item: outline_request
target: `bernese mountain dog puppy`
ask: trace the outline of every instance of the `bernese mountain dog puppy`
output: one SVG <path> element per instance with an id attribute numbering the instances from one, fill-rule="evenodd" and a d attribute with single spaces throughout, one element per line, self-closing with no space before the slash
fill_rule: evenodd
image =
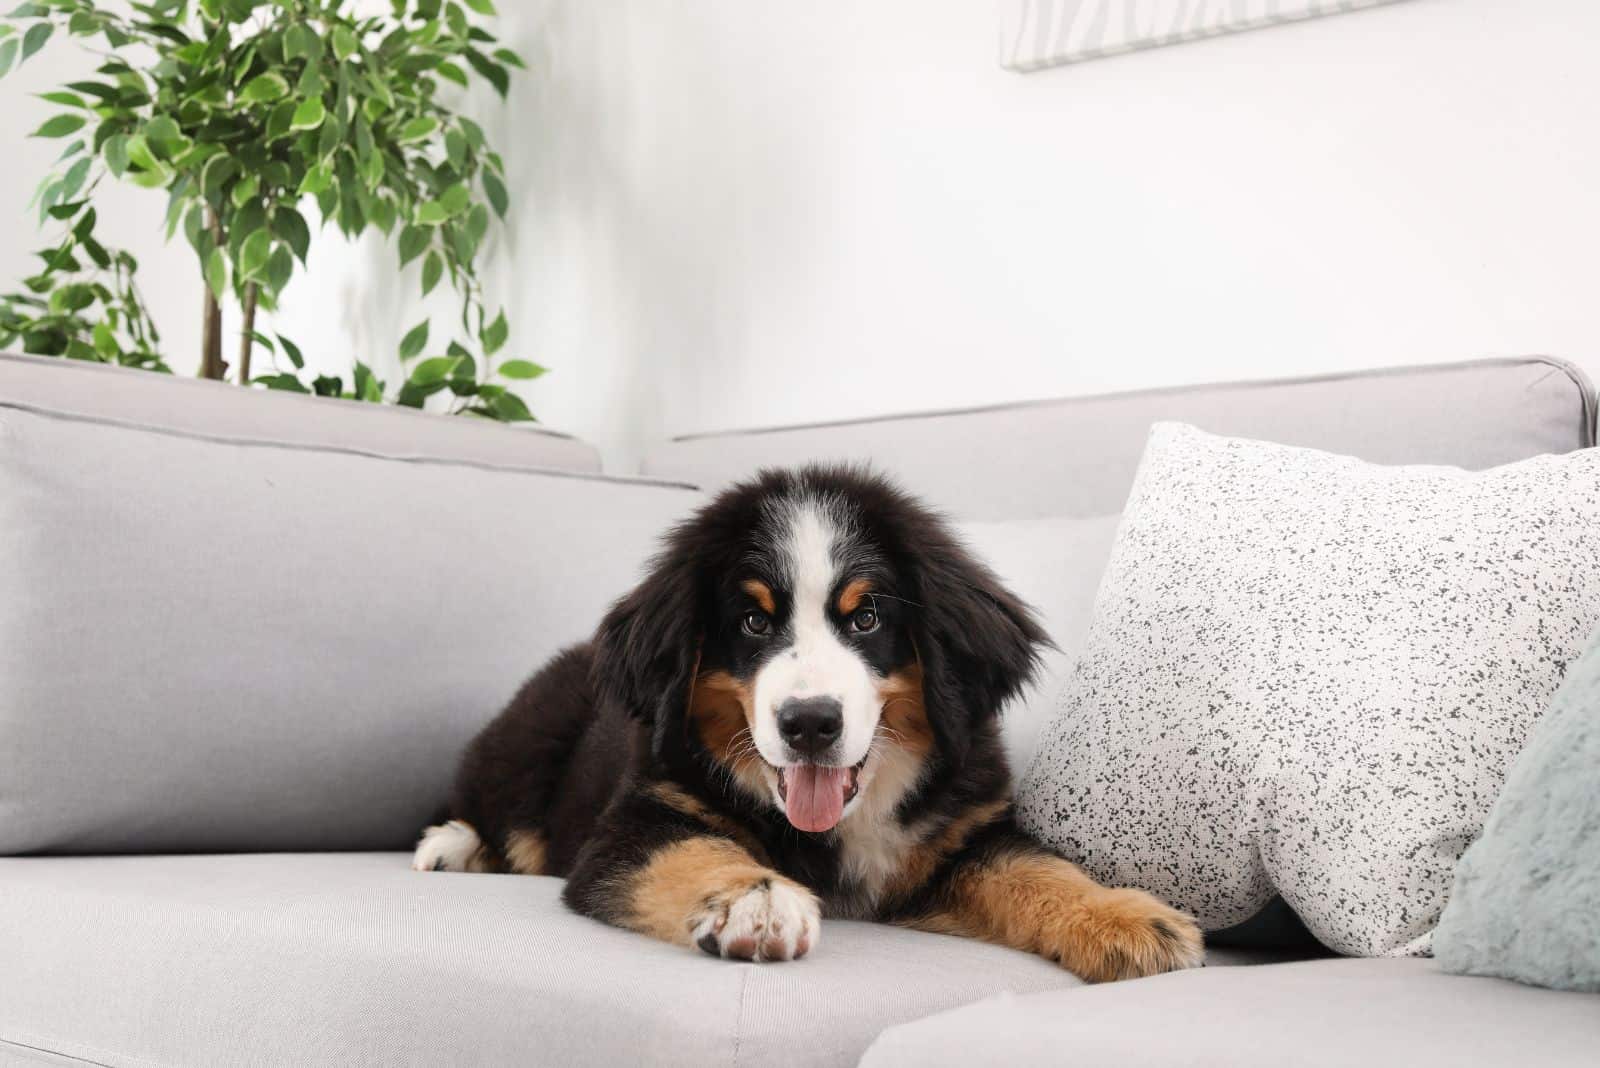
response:
<path id="1" fill-rule="evenodd" d="M 1105 888 L 1019 830 L 1010 812 L 1011 779 L 999 735 L 997 713 L 1032 677 L 1038 647 L 1049 640 L 1028 608 L 967 552 L 940 518 L 880 477 L 854 468 L 768 471 L 723 493 L 670 533 L 641 584 L 611 608 L 591 642 L 558 654 L 470 745 L 459 768 L 447 821 L 424 832 L 413 859 L 416 868 L 565 876 L 567 905 L 597 920 L 726 958 L 786 962 L 818 947 L 822 916 L 868 919 L 993 942 L 1044 956 L 1090 982 L 1142 976 L 1200 964 L 1203 942 L 1194 921 L 1143 891 Z"/>

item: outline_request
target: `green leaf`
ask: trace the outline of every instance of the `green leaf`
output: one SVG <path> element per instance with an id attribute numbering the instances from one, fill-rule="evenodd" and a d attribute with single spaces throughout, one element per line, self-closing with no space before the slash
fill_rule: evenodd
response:
<path id="1" fill-rule="evenodd" d="M 474 11 L 480 14 L 492 16 L 498 14 L 492 0 L 463 0 L 466 5 Z"/>
<path id="2" fill-rule="evenodd" d="M 219 301 L 223 299 L 227 288 L 228 280 L 226 253 L 221 248 L 213 248 L 207 259 L 205 269 L 205 280 L 213 295 Z"/>
<path id="3" fill-rule="evenodd" d="M 284 335 L 278 334 L 277 339 L 284 353 L 296 369 L 303 368 L 304 363 L 303 355 L 299 347 Z"/>
<path id="4" fill-rule="evenodd" d="M 54 24 L 47 22 L 40 22 L 30 27 L 23 39 L 21 58 L 24 62 L 39 51 L 50 38 L 54 30 Z"/>
<path id="5" fill-rule="evenodd" d="M 67 136 L 81 129 L 88 120 L 82 115 L 61 114 L 50 118 L 37 129 L 31 136 L 41 138 L 59 138 Z"/>
<path id="6" fill-rule="evenodd" d="M 468 144 L 464 134 L 457 130 L 451 130 L 447 132 L 445 141 L 447 156 L 452 166 L 459 171 L 463 169 L 468 151 Z"/>
<path id="7" fill-rule="evenodd" d="M 274 108 L 268 120 L 266 134 L 269 141 L 276 140 L 291 132 L 291 125 L 297 109 L 296 103 L 292 100 L 284 100 Z"/>
<path id="8" fill-rule="evenodd" d="M 320 127 L 326 118 L 326 109 L 321 97 L 314 97 L 304 101 L 296 108 L 291 123 L 291 129 L 299 131 L 316 129 Z"/>
<path id="9" fill-rule="evenodd" d="M 114 176 L 121 177 L 127 170 L 129 165 L 128 144 L 128 136 L 118 134 L 111 137 L 105 142 L 102 153 L 110 170 Z"/>
<path id="10" fill-rule="evenodd" d="M 294 257 L 286 246 L 280 244 L 275 246 L 269 258 L 265 274 L 266 285 L 273 294 L 281 293 L 293 276 L 294 264 Z"/>
<path id="11" fill-rule="evenodd" d="M 490 82 L 503 99 L 509 92 L 509 75 L 505 68 L 491 61 L 480 52 L 474 49 L 465 53 L 465 58 L 478 74 Z"/>
<path id="12" fill-rule="evenodd" d="M 286 61 L 305 56 L 313 62 L 320 59 L 323 50 L 322 41 L 314 29 L 306 23 L 295 23 L 288 28 L 284 35 L 284 53 Z"/>
<path id="13" fill-rule="evenodd" d="M 399 347 L 399 355 L 402 360 L 409 360 L 418 355 L 426 345 L 430 330 L 430 324 L 428 320 L 423 320 L 405 335 Z"/>
<path id="14" fill-rule="evenodd" d="M 425 116 L 412 119 L 404 125 L 396 136 L 396 141 L 402 144 L 414 143 L 428 138 L 439 129 L 440 123 L 435 117 Z"/>
<path id="15" fill-rule="evenodd" d="M 343 25 L 335 27 L 332 33 L 332 42 L 335 56 L 342 62 L 358 51 L 360 46 L 359 41 L 354 33 Z"/>
<path id="16" fill-rule="evenodd" d="M 319 162 L 307 170 L 298 191 L 299 195 L 320 195 L 330 188 L 333 177 L 331 167 L 325 162 Z"/>
<path id="17" fill-rule="evenodd" d="M 417 226 L 408 226 L 402 231 L 399 241 L 399 248 L 401 267 L 405 266 L 426 250 L 433 240 L 432 233 Z"/>
<path id="18" fill-rule="evenodd" d="M 280 206 L 275 213 L 272 224 L 275 233 L 286 242 L 287 246 L 300 261 L 305 265 L 309 253 L 310 235 L 308 224 L 298 210 L 285 206 Z"/>
<path id="19" fill-rule="evenodd" d="M 499 48 L 493 54 L 494 58 L 504 64 L 519 69 L 527 69 L 525 63 L 517 53 L 509 49 Z"/>
<path id="20" fill-rule="evenodd" d="M 440 226 L 449 219 L 449 212 L 440 202 L 434 201 L 422 205 L 417 211 L 417 224 L 423 226 Z"/>
<path id="21" fill-rule="evenodd" d="M 87 106 L 82 98 L 73 93 L 61 91 L 38 94 L 40 99 L 63 106 L 79 108 L 83 108 Z"/>
<path id="22" fill-rule="evenodd" d="M 249 234 L 240 245 L 238 269 L 241 281 L 252 280 L 261 275 L 267 265 L 272 246 L 271 234 L 266 229 L 259 229 Z"/>
<path id="23" fill-rule="evenodd" d="M 82 188 L 87 178 L 92 162 L 91 158 L 86 157 L 77 161 L 68 171 L 63 180 L 61 197 L 65 200 L 69 200 L 77 195 Z"/>
<path id="24" fill-rule="evenodd" d="M 265 385 L 268 389 L 306 394 L 310 392 L 297 377 L 291 374 L 284 373 L 254 378 L 252 385 Z"/>
<path id="25" fill-rule="evenodd" d="M 161 169 L 161 164 L 152 152 L 146 138 L 141 134 L 135 134 L 127 138 L 126 148 L 129 160 L 133 165 L 145 170 L 155 171 Z"/>
<path id="26" fill-rule="evenodd" d="M 485 328 L 482 333 L 482 340 L 484 347 L 485 355 L 492 355 L 501 349 L 508 339 L 509 327 L 504 311 L 501 311 L 495 321 Z"/>
<path id="27" fill-rule="evenodd" d="M 231 195 L 232 202 L 236 208 L 241 208 L 247 203 L 256 197 L 260 186 L 259 175 L 251 174 L 246 176 L 234 185 Z"/>
<path id="28" fill-rule="evenodd" d="M 459 358 L 447 356 L 430 358 L 421 362 L 414 368 L 408 381 L 411 386 L 424 387 L 443 382 L 454 374 L 457 367 L 461 362 Z"/>
<path id="29" fill-rule="evenodd" d="M 188 140 L 183 134 L 176 121 L 165 115 L 158 115 L 145 124 L 143 131 L 146 142 L 163 150 L 163 154 L 172 155 L 174 147 L 186 144 Z"/>
<path id="30" fill-rule="evenodd" d="M 359 361 L 355 364 L 354 373 L 354 391 L 356 398 L 362 401 L 372 403 L 381 403 L 383 399 L 383 385 L 375 376 L 368 365 Z"/>
<path id="31" fill-rule="evenodd" d="M 499 217 L 504 219 L 508 211 L 509 203 L 507 190 L 502 180 L 491 171 L 484 170 L 482 176 L 482 182 L 485 193 L 490 203 Z"/>
<path id="32" fill-rule="evenodd" d="M 19 42 L 13 38 L 0 43 L 0 78 L 10 71 L 16 59 L 19 49 Z"/>
<path id="33" fill-rule="evenodd" d="M 240 91 L 239 98 L 242 102 L 250 104 L 271 102 L 280 99 L 289 93 L 289 85 L 286 79 L 276 72 L 268 72 L 249 80 Z"/>
<path id="34" fill-rule="evenodd" d="M 438 251 L 434 250 L 429 253 L 424 265 L 422 275 L 422 293 L 425 297 L 434 289 L 442 278 L 444 267 L 444 260 Z"/>
<path id="35" fill-rule="evenodd" d="M 116 356 L 118 349 L 115 337 L 109 326 L 104 323 L 98 323 L 92 331 L 92 343 L 95 350 L 103 359 L 110 360 Z"/>
<path id="36" fill-rule="evenodd" d="M 513 393 L 508 392 L 488 401 L 488 408 L 494 417 L 505 422 L 521 422 L 534 421 L 534 417 L 520 397 Z"/>
<path id="37" fill-rule="evenodd" d="M 454 63 L 445 61 L 438 63 L 434 72 L 462 88 L 470 88 L 470 81 L 464 70 Z"/>
<path id="38" fill-rule="evenodd" d="M 375 189 L 381 184 L 385 174 L 385 166 L 384 157 L 379 153 L 374 151 L 361 158 L 360 165 L 361 176 L 368 189 Z"/>
<path id="39" fill-rule="evenodd" d="M 547 373 L 547 369 L 541 366 L 526 360 L 511 360 L 503 363 L 497 368 L 497 373 L 506 378 L 522 380 L 530 380 Z"/>
<path id="40" fill-rule="evenodd" d="M 465 183 L 459 183 L 446 190 L 440 198 L 439 202 L 450 216 L 458 215 L 469 206 L 471 201 L 471 192 Z"/>

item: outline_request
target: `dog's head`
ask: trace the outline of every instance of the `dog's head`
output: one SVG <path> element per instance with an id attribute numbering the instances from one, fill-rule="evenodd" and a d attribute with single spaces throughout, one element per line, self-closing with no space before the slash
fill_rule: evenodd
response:
<path id="1" fill-rule="evenodd" d="M 832 829 L 876 775 L 926 764 L 929 756 L 953 768 L 965 762 L 975 731 L 984 730 L 1034 672 L 1037 646 L 1049 642 L 1027 607 L 966 551 L 937 516 L 881 478 L 856 469 L 811 467 L 793 471 L 768 471 L 725 492 L 672 532 L 644 582 L 610 611 L 597 635 L 596 684 L 601 695 L 651 724 L 654 754 L 665 761 L 704 751 L 744 791 L 781 808 L 800 831 Z"/>

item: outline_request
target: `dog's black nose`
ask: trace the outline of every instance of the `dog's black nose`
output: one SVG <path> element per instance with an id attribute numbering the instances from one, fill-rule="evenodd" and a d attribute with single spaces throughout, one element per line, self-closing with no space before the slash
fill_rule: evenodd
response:
<path id="1" fill-rule="evenodd" d="M 777 723 L 781 736 L 796 752 L 809 756 L 816 756 L 834 744 L 840 737 L 843 727 L 842 704 L 832 697 L 813 697 L 804 699 L 792 698 L 786 701 L 777 709 Z"/>

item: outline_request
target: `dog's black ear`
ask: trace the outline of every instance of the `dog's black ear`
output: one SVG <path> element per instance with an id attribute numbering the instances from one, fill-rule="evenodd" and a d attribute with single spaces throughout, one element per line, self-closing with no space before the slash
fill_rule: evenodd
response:
<path id="1" fill-rule="evenodd" d="M 1027 686 L 1038 666 L 1040 648 L 1054 646 L 1029 607 L 1006 588 L 988 568 L 973 557 L 940 522 L 933 521 L 914 540 L 915 607 L 912 631 L 923 670 L 924 704 L 935 739 L 946 758 L 957 766 L 966 758 L 974 730 L 996 717 L 1003 705 Z"/>
<path id="2" fill-rule="evenodd" d="M 615 703 L 631 716 L 652 726 L 652 752 L 660 758 L 671 738 L 684 729 L 687 706 L 703 630 L 692 555 L 681 529 L 663 552 L 651 562 L 647 576 L 634 590 L 613 605 L 596 631 L 593 681 L 599 701 Z"/>

